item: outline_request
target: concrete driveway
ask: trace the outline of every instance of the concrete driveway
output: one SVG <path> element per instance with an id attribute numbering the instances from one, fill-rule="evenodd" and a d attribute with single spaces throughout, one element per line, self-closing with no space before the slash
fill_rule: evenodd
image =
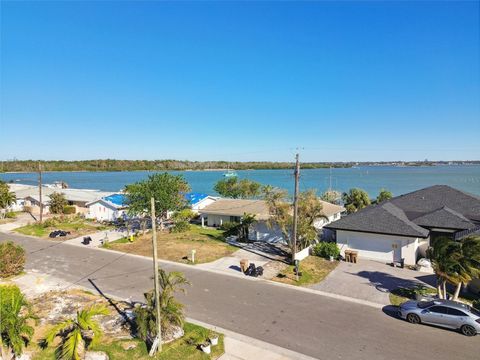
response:
<path id="1" fill-rule="evenodd" d="M 377 303 L 386 305 L 390 304 L 389 299 L 389 292 L 394 289 L 400 287 L 409 287 L 420 284 L 430 286 L 435 286 L 435 275 L 411 270 L 392 267 L 383 263 L 365 260 L 362 260 L 357 264 L 342 262 L 320 283 L 311 286 L 311 288 L 345 296 L 352 297 Z"/>

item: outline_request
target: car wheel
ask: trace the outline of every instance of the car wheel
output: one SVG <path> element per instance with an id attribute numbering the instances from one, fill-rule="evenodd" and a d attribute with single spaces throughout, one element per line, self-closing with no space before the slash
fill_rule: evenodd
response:
<path id="1" fill-rule="evenodd" d="M 408 322 L 412 323 L 413 324 L 419 324 L 421 322 L 420 318 L 417 314 L 409 313 L 406 318 Z"/>
<path id="2" fill-rule="evenodd" d="M 468 336 L 475 336 L 477 334 L 476 330 L 473 326 L 469 325 L 463 325 L 460 329 L 463 335 Z"/>

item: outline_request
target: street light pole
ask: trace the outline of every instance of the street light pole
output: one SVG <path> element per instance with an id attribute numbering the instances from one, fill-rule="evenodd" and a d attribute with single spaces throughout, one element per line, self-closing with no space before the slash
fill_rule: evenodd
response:
<path id="1" fill-rule="evenodd" d="M 298 207 L 299 185 L 299 180 L 300 168 L 299 159 L 299 155 L 297 152 L 296 157 L 296 162 L 294 176 L 295 174 L 295 181 L 294 200 L 293 207 L 294 205 L 293 224 L 292 234 L 293 246 L 292 259 L 292 263 L 295 263 L 295 256 L 297 249 L 297 238 L 298 216 Z M 298 268 L 296 272 L 297 280 L 298 282 Z"/>

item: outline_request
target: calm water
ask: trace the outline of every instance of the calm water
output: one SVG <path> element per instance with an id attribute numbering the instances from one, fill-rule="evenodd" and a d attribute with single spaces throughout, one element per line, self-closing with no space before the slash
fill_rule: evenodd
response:
<path id="1" fill-rule="evenodd" d="M 300 191 L 315 188 L 320 193 L 328 189 L 331 180 L 332 188 L 342 191 L 355 187 L 363 188 L 373 197 L 377 195 L 381 188 L 385 188 L 398 195 L 432 185 L 439 184 L 445 184 L 472 193 L 480 195 L 480 165 L 465 166 L 406 167 L 365 167 L 342 169 L 321 169 L 301 170 Z M 126 185 L 146 178 L 152 172 L 143 171 L 139 172 L 52 172 L 43 174 L 44 183 L 51 183 L 55 181 L 65 181 L 71 188 L 87 188 L 108 191 L 118 191 Z M 294 182 L 292 170 L 246 170 L 237 172 L 240 178 L 248 178 L 259 182 L 287 189 L 292 193 Z M 223 171 L 173 171 L 170 173 L 183 175 L 190 184 L 192 191 L 214 194 L 213 187 L 218 180 L 223 178 Z M 32 173 L 0 174 L 0 179 L 7 181 L 11 180 L 29 184 L 36 184 L 37 174 Z"/>

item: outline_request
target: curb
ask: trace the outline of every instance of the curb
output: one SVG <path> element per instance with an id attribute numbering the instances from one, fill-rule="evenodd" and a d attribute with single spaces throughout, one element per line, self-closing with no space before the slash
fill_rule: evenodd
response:
<path id="1" fill-rule="evenodd" d="M 244 343 L 267 350 L 278 355 L 287 357 L 291 359 L 300 360 L 316 360 L 316 358 L 311 357 L 282 347 L 253 338 L 216 326 L 215 326 L 193 319 L 187 317 L 186 321 L 203 327 L 214 331 L 222 333 L 226 336 Z M 224 353 L 228 355 L 227 351 Z"/>

